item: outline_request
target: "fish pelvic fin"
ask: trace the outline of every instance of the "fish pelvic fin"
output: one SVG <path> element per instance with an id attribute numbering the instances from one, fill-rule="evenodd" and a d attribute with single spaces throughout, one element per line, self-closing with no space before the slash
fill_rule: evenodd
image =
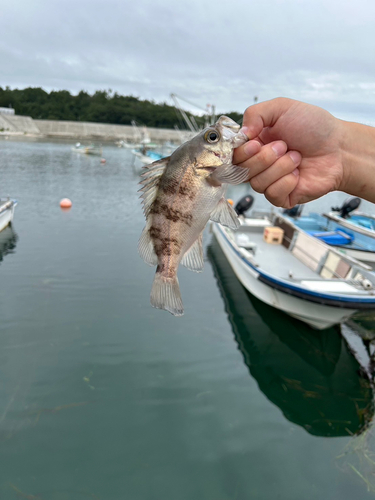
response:
<path id="1" fill-rule="evenodd" d="M 184 255 L 181 261 L 181 264 L 191 271 L 198 272 L 202 271 L 204 266 L 203 249 L 203 243 L 202 245 L 203 237 L 203 231 L 197 239 Z"/>
<path id="2" fill-rule="evenodd" d="M 209 176 L 212 180 L 217 182 L 221 184 L 224 183 L 235 185 L 245 182 L 249 180 L 250 174 L 249 169 L 229 164 L 230 165 L 223 165 L 215 169 L 215 171 Z"/>
<path id="3" fill-rule="evenodd" d="M 144 167 L 145 171 L 142 175 L 142 179 L 140 182 L 141 188 L 140 188 L 143 207 L 144 214 L 147 217 L 150 211 L 152 205 L 157 195 L 160 179 L 163 174 L 168 163 L 171 157 L 167 157 L 153 163 L 150 165 Z"/>
<path id="4" fill-rule="evenodd" d="M 214 222 L 217 222 L 231 229 L 237 229 L 241 226 L 237 214 L 233 208 L 226 199 L 222 197 L 219 202 L 214 211 L 211 213 L 210 220 Z"/>
<path id="5" fill-rule="evenodd" d="M 167 278 L 161 275 L 157 270 L 154 280 L 151 292 L 150 301 L 152 306 L 159 309 L 163 309 L 169 312 L 175 316 L 181 316 L 184 314 L 184 310 L 177 276 L 173 278 Z"/>
<path id="6" fill-rule="evenodd" d="M 145 227 L 142 232 L 138 245 L 138 250 L 140 255 L 147 264 L 151 266 L 157 266 L 158 262 L 157 256 L 154 249 L 154 245 L 150 235 L 150 222 L 148 221 Z"/>

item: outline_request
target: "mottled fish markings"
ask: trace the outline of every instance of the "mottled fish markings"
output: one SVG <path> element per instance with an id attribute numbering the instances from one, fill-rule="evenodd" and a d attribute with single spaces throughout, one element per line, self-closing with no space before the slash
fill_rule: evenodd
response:
<path id="1" fill-rule="evenodd" d="M 152 214 L 162 215 L 164 217 L 168 220 L 175 222 L 181 221 L 191 227 L 192 221 L 192 214 L 187 212 L 183 212 L 183 211 L 168 205 L 167 203 L 163 203 L 159 200 L 155 200 L 155 202 L 149 213 Z"/>
<path id="2" fill-rule="evenodd" d="M 177 179 L 173 179 L 165 180 L 161 179 L 159 188 L 163 193 L 172 195 L 176 194 L 180 186 L 180 184 Z"/>
<path id="3" fill-rule="evenodd" d="M 180 263 L 189 269 L 198 272 L 203 270 L 203 256 L 202 237 L 203 231 L 209 219 L 232 228 L 237 228 L 239 224 L 236 213 L 223 196 L 227 184 L 238 184 L 248 179 L 248 170 L 231 164 L 234 148 L 248 140 L 239 130 L 239 126 L 229 118 L 222 116 L 214 125 L 204 130 L 180 147 L 169 157 L 158 161 L 147 167 L 141 182 L 142 200 L 146 221 L 139 243 L 139 251 L 146 263 L 157 267 L 151 294 L 151 304 L 155 307 L 167 310 L 177 316 L 184 314 L 177 276 L 177 271 Z"/>
<path id="4" fill-rule="evenodd" d="M 177 255 L 179 254 L 181 248 L 181 244 L 177 238 L 163 236 L 161 232 L 160 228 L 156 228 L 152 226 L 149 229 L 149 234 L 154 243 L 154 249 L 157 256 L 166 255 L 170 256 L 173 253 Z"/>

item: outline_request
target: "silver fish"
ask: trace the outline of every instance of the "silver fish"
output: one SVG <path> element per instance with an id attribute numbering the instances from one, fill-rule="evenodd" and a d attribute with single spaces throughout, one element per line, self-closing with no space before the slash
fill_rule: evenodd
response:
<path id="1" fill-rule="evenodd" d="M 183 316 L 183 306 L 177 276 L 178 267 L 180 263 L 192 271 L 199 272 L 203 270 L 203 258 L 202 233 L 209 219 L 234 229 L 239 227 L 238 215 L 224 197 L 226 184 L 238 184 L 249 179 L 248 169 L 232 165 L 233 149 L 246 142 L 248 138 L 241 132 L 238 124 L 226 116 L 221 116 L 215 124 L 204 130 L 174 151 L 172 155 L 147 166 L 141 182 L 142 200 L 146 224 L 139 241 L 138 248 L 141 256 L 147 264 L 157 267 L 151 294 L 151 303 L 154 307 L 166 310 L 176 316 Z"/>

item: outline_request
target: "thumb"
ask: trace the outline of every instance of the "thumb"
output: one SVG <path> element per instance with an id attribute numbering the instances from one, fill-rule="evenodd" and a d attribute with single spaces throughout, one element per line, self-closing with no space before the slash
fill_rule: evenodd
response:
<path id="1" fill-rule="evenodd" d="M 243 119 L 243 132 L 247 135 L 250 140 L 258 137 L 264 128 L 268 127 L 272 127 L 287 109 L 289 109 L 293 103 L 293 100 L 285 98 L 277 98 L 271 100 L 262 102 L 248 107 L 245 111 Z"/>

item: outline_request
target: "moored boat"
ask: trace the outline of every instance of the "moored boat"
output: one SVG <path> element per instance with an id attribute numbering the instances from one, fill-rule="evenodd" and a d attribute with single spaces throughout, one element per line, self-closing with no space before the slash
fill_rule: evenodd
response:
<path id="1" fill-rule="evenodd" d="M 375 216 L 356 211 L 353 211 L 359 206 L 360 198 L 353 198 L 344 203 L 342 207 L 334 209 L 330 212 L 322 214 L 314 213 L 304 216 L 298 213 L 292 219 L 296 225 L 313 236 L 330 245 L 339 248 L 341 252 L 364 262 L 375 263 Z"/>
<path id="2" fill-rule="evenodd" d="M 71 149 L 74 151 L 78 153 L 92 155 L 97 155 L 101 156 L 102 154 L 102 147 L 94 144 L 91 144 L 87 146 L 84 146 L 79 143 L 78 143 Z"/>
<path id="3" fill-rule="evenodd" d="M 0 198 L 0 231 L 1 231 L 7 227 L 8 225 L 12 223 L 14 215 L 15 206 L 17 205 L 17 201 L 13 199 L 7 198 Z"/>
<path id="4" fill-rule="evenodd" d="M 277 215 L 272 223 L 268 218 L 259 219 L 243 218 L 240 228 L 235 231 L 213 223 L 213 232 L 217 240 L 239 280 L 250 292 L 265 303 L 277 308 L 317 329 L 324 329 L 347 319 L 359 310 L 375 309 L 375 274 L 371 272 L 371 267 L 340 253 L 336 250 L 303 231 L 287 218 Z M 277 245 L 264 240 L 264 230 L 268 227 L 276 228 L 276 233 L 283 234 Z"/>
<path id="5" fill-rule="evenodd" d="M 213 239 L 208 249 L 207 255 L 213 269 L 238 348 L 251 375 L 256 381 L 260 389 L 271 403 L 279 407 L 286 419 L 300 426 L 312 435 L 325 437 L 352 436 L 364 432 L 374 415 L 374 387 L 372 381 L 372 372 L 365 345 L 347 325 L 337 326 L 319 332 L 258 300 L 243 287 L 235 275 L 217 242 Z"/>
<path id="6" fill-rule="evenodd" d="M 140 149 L 134 149 L 133 148 L 132 153 L 134 157 L 139 159 L 143 165 L 148 165 L 163 158 L 165 156 L 160 153 L 155 151 L 149 150 L 146 148 L 142 148 Z"/>

